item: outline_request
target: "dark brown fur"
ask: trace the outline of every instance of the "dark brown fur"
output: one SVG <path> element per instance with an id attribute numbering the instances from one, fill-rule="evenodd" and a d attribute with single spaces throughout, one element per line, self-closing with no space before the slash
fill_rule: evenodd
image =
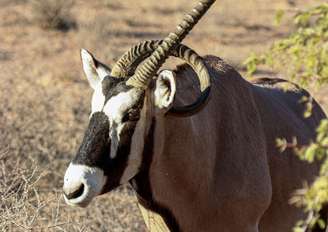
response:
<path id="1" fill-rule="evenodd" d="M 299 160 L 293 153 L 292 149 L 288 149 L 281 153 L 276 145 L 276 138 L 285 138 L 290 142 L 294 136 L 300 145 L 308 144 L 315 136 L 315 130 L 320 120 L 326 117 L 319 105 L 314 100 L 313 115 L 308 119 L 303 118 L 304 105 L 299 102 L 303 95 L 309 96 L 307 92 L 290 83 L 284 90 L 281 86 L 282 80 L 261 80 L 254 83 L 247 82 L 230 66 L 217 57 L 207 56 L 205 59 L 212 78 L 212 87 L 210 99 L 206 107 L 194 116 L 183 118 L 156 116 L 153 121 L 151 141 L 145 144 L 144 165 L 141 172 L 131 181 L 143 205 L 161 214 L 172 231 L 203 231 L 286 232 L 290 232 L 296 221 L 303 217 L 302 210 L 290 205 L 288 201 L 296 189 L 301 188 L 304 181 L 311 182 L 318 171 L 318 164 L 310 165 Z M 175 105 L 191 103 L 199 94 L 195 74 L 191 69 L 184 65 L 177 68 L 177 95 Z"/>

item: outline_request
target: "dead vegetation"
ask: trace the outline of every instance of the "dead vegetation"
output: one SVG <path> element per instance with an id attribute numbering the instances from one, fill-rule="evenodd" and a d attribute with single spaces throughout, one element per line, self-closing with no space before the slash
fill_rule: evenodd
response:
<path id="1" fill-rule="evenodd" d="M 92 207 L 95 209 L 88 211 L 82 211 L 78 209 L 69 209 L 64 203 L 62 198 L 61 191 L 53 188 L 46 188 L 42 182 L 48 181 L 52 178 L 47 177 L 47 172 L 38 170 L 35 165 L 26 167 L 22 160 L 13 160 L 6 151 L 1 152 L 0 173 L 0 231 L 4 232 L 33 231 L 113 231 L 117 232 L 126 231 L 143 231 L 143 226 L 137 217 L 133 217 L 133 214 L 138 215 L 134 208 L 134 199 L 130 191 L 126 189 L 122 189 L 116 192 L 110 199 L 105 202 L 95 202 Z M 117 216 L 113 217 L 115 213 Z M 103 198 L 103 201 L 107 200 Z"/>
<path id="2" fill-rule="evenodd" d="M 20 160 L 12 160 L 7 151 L 1 151 L 0 164 L 0 200 L 1 204 L 0 213 L 0 225 L 1 231 L 14 231 L 23 230 L 27 231 L 37 228 L 35 226 L 39 212 L 44 206 L 40 199 L 36 188 L 36 184 L 40 177 L 42 176 L 35 167 L 21 167 L 25 164 Z"/>
<path id="3" fill-rule="evenodd" d="M 181 17 L 181 12 L 191 8 L 195 1 L 186 0 L 166 2 L 166 6 L 156 1 L 111 0 L 75 1 L 74 5 L 63 0 L 37 0 L 33 2 L 24 0 L 6 1 L 0 3 L 0 100 L 0 231 L 109 231 L 113 232 L 130 231 L 145 231 L 132 191 L 125 187 L 97 199 L 86 209 L 77 209 L 66 206 L 61 196 L 61 190 L 64 171 L 78 147 L 88 120 L 91 92 L 81 71 L 79 48 L 84 47 L 94 52 L 98 58 L 110 64 L 133 44 L 141 40 L 160 38 L 173 28 Z M 250 52 L 265 49 L 273 39 L 286 33 L 288 26 L 288 20 L 282 29 L 273 28 L 271 24 L 276 8 L 289 6 L 286 0 L 272 1 L 257 0 L 246 3 L 240 0 L 223 0 L 212 9 L 186 40 L 188 44 L 201 54 L 216 54 L 233 63 L 239 65 Z M 58 32 L 70 17 L 76 22 L 77 30 L 69 30 L 65 33 Z M 296 2 L 298 8 L 311 1 L 300 0 Z M 263 70 L 263 75 L 268 75 L 267 70 Z"/>
<path id="4" fill-rule="evenodd" d="M 76 24 L 71 14 L 71 10 L 74 4 L 74 0 L 33 0 L 31 1 L 34 17 L 34 21 L 40 26 L 45 29 L 54 29 L 62 31 L 67 31 L 72 28 L 76 28 Z"/>

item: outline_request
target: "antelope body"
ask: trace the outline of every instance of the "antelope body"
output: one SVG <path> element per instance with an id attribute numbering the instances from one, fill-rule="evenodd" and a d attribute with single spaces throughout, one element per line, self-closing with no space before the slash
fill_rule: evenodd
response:
<path id="1" fill-rule="evenodd" d="M 83 68 L 89 82 L 94 91 L 92 99 L 92 111 L 89 125 L 82 143 L 76 156 L 72 161 L 66 172 L 64 180 L 64 192 L 66 203 L 75 206 L 87 206 L 94 197 L 108 192 L 124 183 L 130 183 L 136 193 L 149 231 L 202 231 L 289 232 L 298 220 L 304 217 L 302 210 L 288 204 L 294 190 L 301 188 L 304 181 L 312 182 L 318 170 L 317 164 L 309 165 L 300 161 L 290 148 L 281 153 L 276 145 L 276 138 L 286 138 L 289 142 L 295 137 L 300 145 L 308 144 L 315 136 L 315 130 L 320 120 L 326 117 L 319 105 L 314 101 L 312 116 L 307 119 L 303 118 L 304 107 L 299 101 L 305 96 L 310 97 L 307 92 L 293 84 L 279 79 L 262 79 L 252 83 L 243 79 L 237 71 L 217 57 L 212 56 L 200 57 L 194 51 L 180 43 L 183 38 L 214 1 L 203 0 L 178 28 L 176 33 L 172 33 L 162 41 L 145 41 L 130 49 L 111 69 L 97 60 L 86 50 L 81 51 Z M 170 54 L 186 61 L 186 64 L 179 66 L 174 70 L 164 70 L 156 74 L 161 65 Z M 154 216 L 156 220 L 147 219 L 148 216 Z M 197 79 L 200 85 L 199 91 Z"/>
<path id="2" fill-rule="evenodd" d="M 150 157 L 149 166 L 139 173 L 131 182 L 139 197 L 141 204 L 164 216 L 173 231 L 239 231 L 290 232 L 297 221 L 304 217 L 302 210 L 288 203 L 295 190 L 303 187 L 304 181 L 310 183 L 318 172 L 317 163 L 311 166 L 299 160 L 291 148 L 281 152 L 276 144 L 276 138 L 285 138 L 291 143 L 295 137 L 300 145 L 304 145 L 315 139 L 315 130 L 321 119 L 326 117 L 319 105 L 315 102 L 312 116 L 304 120 L 303 113 L 306 107 L 299 103 L 303 96 L 309 96 L 307 92 L 288 82 L 277 79 L 261 79 L 253 83 L 247 82 L 231 67 L 218 58 L 213 56 L 205 58 L 212 79 L 211 98 L 206 106 L 199 113 L 188 118 L 178 118 L 170 116 L 153 120 L 154 127 L 152 140 L 145 144 L 144 157 Z M 194 73 L 183 65 L 175 71 L 178 86 L 176 101 L 181 104 L 196 98 L 198 91 L 194 87 Z M 151 228 L 156 228 L 156 221 Z"/>

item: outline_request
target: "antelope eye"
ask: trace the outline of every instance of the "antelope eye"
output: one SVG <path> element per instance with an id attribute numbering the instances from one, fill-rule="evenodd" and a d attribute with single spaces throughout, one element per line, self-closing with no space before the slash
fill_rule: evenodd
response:
<path id="1" fill-rule="evenodd" d="M 130 112 L 126 112 L 123 117 L 122 119 L 122 123 L 129 121 L 130 116 L 129 118 L 129 116 Z"/>
<path id="2" fill-rule="evenodd" d="M 133 109 L 129 111 L 125 113 L 125 114 L 122 119 L 122 121 L 123 123 L 129 121 L 138 121 L 139 119 L 138 110 L 134 109 Z"/>

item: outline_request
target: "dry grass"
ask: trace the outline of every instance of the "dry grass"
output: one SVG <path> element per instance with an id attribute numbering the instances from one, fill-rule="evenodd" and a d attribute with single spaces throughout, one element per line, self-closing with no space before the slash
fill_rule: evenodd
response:
<path id="1" fill-rule="evenodd" d="M 190 9 L 195 0 L 170 1 L 164 4 L 157 1 L 110 0 L 84 1 L 75 1 L 74 5 L 63 6 L 65 0 L 35 0 L 36 2 L 21 0 L 10 1 L 4 0 L 0 4 L 0 131 L 0 231 L 144 231 L 145 229 L 136 205 L 136 200 L 131 190 L 127 186 L 97 199 L 86 209 L 77 209 L 66 206 L 61 196 L 61 191 L 63 175 L 69 161 L 74 155 L 82 136 L 88 120 L 91 91 L 82 73 L 79 55 L 79 48 L 84 47 L 96 53 L 97 57 L 109 64 L 133 44 L 145 39 L 162 38 L 181 18 L 181 12 Z M 284 0 L 271 1 L 265 0 L 244 1 L 240 0 L 222 0 L 217 3 L 186 40 L 188 44 L 201 54 L 216 54 L 238 66 L 250 52 L 264 50 L 273 40 L 282 36 L 287 32 L 291 12 L 295 10 Z M 67 22 L 68 17 L 73 17 L 78 26 L 76 30 L 70 30 L 66 33 L 40 28 L 45 21 L 52 28 L 61 28 L 59 21 Z M 282 28 L 274 28 L 272 24 L 275 10 L 281 8 L 288 8 L 287 19 Z M 295 6 L 302 7 L 316 1 L 298 0 Z M 34 21 L 39 13 L 44 20 Z M 327 94 L 321 94 L 318 99 L 323 99 Z M 269 75 L 268 70 L 263 70 L 263 74 Z"/>
<path id="2" fill-rule="evenodd" d="M 44 76 L 35 80 L 33 75 L 27 75 L 22 79 L 10 72 L 13 70 L 2 69 L 2 74 L 11 75 L 12 79 L 0 80 L 0 140 L 2 145 L 0 159 L 0 231 L 139 231 L 143 231 L 144 226 L 139 216 L 134 194 L 128 188 L 121 188 L 109 195 L 101 197 L 95 201 L 86 209 L 82 210 L 65 206 L 61 193 L 63 174 L 81 138 L 88 116 L 88 104 L 81 93 L 87 86 L 78 83 L 74 85 L 63 78 L 52 80 Z M 73 93 L 63 95 L 66 89 L 74 89 Z M 27 72 L 34 75 L 36 71 L 32 69 Z"/>
<path id="3" fill-rule="evenodd" d="M 7 151 L 2 151 L 0 159 L 1 161 L 0 166 L 1 170 L 0 175 L 0 200 L 1 204 L 0 213 L 0 225 L 1 231 L 6 231 L 31 230 L 36 228 L 35 224 L 38 220 L 39 212 L 44 206 L 40 199 L 36 188 L 36 184 L 42 174 L 38 173 L 37 169 L 33 167 L 30 168 L 22 167 L 23 163 L 21 160 L 12 160 Z"/>
<path id="4" fill-rule="evenodd" d="M 32 7 L 34 16 L 34 20 L 37 24 L 43 28 L 48 29 L 54 29 L 64 31 L 71 29 L 76 27 L 76 24 L 72 17 L 71 13 L 71 9 L 74 4 L 74 0 L 32 0 Z"/>
<path id="5" fill-rule="evenodd" d="M 119 232 L 124 231 L 143 231 L 143 226 L 139 219 L 128 214 L 138 214 L 133 207 L 134 199 L 130 191 L 126 189 L 122 189 L 118 191 L 109 199 L 101 199 L 106 202 L 97 201 L 93 203 L 93 210 L 83 211 L 66 207 L 63 201 L 60 189 L 59 190 L 40 187 L 45 184 L 41 182 L 50 180 L 46 172 L 41 172 L 34 165 L 27 168 L 22 160 L 11 160 L 9 153 L 5 151 L 1 153 L 0 172 L 0 231 L 6 232 L 11 231 L 115 231 Z"/>

